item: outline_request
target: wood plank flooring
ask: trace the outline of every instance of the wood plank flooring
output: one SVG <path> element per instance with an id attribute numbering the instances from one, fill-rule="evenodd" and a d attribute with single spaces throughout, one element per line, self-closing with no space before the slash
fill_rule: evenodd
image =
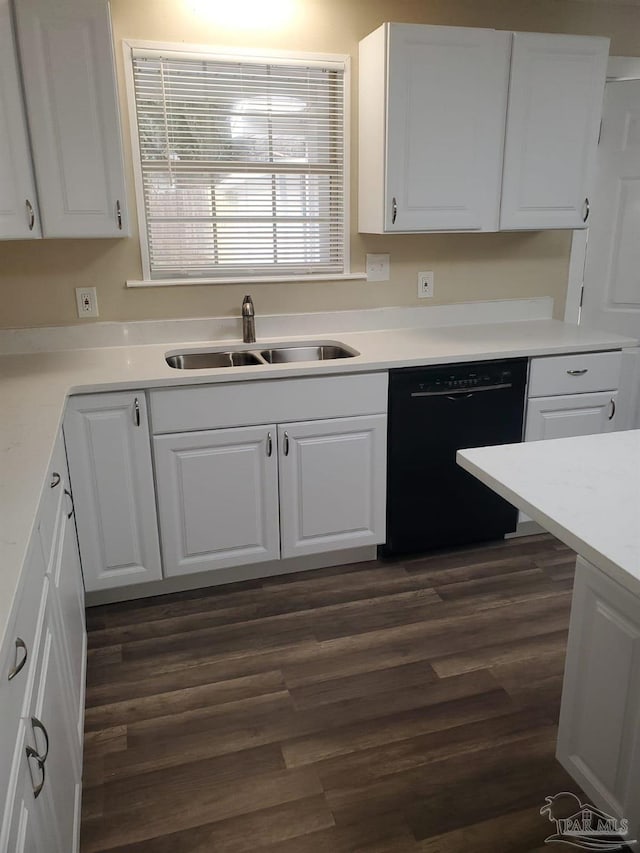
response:
<path id="1" fill-rule="evenodd" d="M 548 535 L 436 554 L 410 561 L 359 564 L 91 609 L 88 613 L 89 647 L 82 836 L 82 853 L 351 853 L 522 853 L 541 850 L 553 827 L 538 813 L 546 795 L 577 788 L 554 758 L 556 733 L 574 564 L 574 553 Z"/>

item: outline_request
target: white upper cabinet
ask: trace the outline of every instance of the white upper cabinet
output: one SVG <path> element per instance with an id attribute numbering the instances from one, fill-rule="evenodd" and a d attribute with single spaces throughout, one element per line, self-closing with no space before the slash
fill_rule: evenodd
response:
<path id="1" fill-rule="evenodd" d="M 359 231 L 371 233 L 468 230 L 495 231 L 498 226 L 504 123 L 507 98 L 511 33 L 469 28 L 455 28 L 407 24 L 385 24 L 359 43 Z"/>
<path id="2" fill-rule="evenodd" d="M 582 228 L 587 226 L 605 82 L 609 42 L 607 38 L 527 33 L 514 33 L 506 129 L 500 229 Z"/>
<path id="3" fill-rule="evenodd" d="M 32 238 L 41 236 L 26 121 L 20 89 L 20 81 L 9 0 L 0 0 L 0 239 Z"/>
<path id="4" fill-rule="evenodd" d="M 15 13 L 25 95 L 44 237 L 124 237 L 128 230 L 120 127 L 109 6 L 104 0 L 17 0 Z"/>
<path id="5" fill-rule="evenodd" d="M 607 38 L 502 32 L 492 30 L 386 23 L 359 43 L 359 231 L 367 233 L 582 228 L 588 219 L 609 45 Z"/>

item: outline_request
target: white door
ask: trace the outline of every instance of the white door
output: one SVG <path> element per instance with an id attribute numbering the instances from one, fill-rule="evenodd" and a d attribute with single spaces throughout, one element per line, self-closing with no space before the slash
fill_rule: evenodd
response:
<path id="1" fill-rule="evenodd" d="M 278 426 L 281 545 L 283 558 L 381 543 L 385 538 L 386 478 L 386 415 L 375 415 L 341 419 L 292 423 Z"/>
<path id="2" fill-rule="evenodd" d="M 634 337 L 640 337 L 640 187 L 640 80 L 608 82 L 606 87 L 601 138 L 598 153 L 593 215 L 590 224 L 585 269 L 581 324 Z"/>
<path id="3" fill-rule="evenodd" d="M 84 591 L 76 534 L 75 523 L 71 511 L 67 512 L 68 507 L 64 504 L 60 522 L 61 528 L 52 580 L 57 609 L 61 644 L 64 650 L 71 690 L 71 703 L 74 710 L 74 725 L 80 747 L 83 739 L 85 681 L 87 638 L 85 626 Z"/>
<path id="4" fill-rule="evenodd" d="M 157 436 L 153 439 L 158 491 L 158 507 L 165 576 L 188 574 L 239 565 L 256 563 L 279 558 L 277 455 L 275 426 L 260 426 Z"/>
<path id="5" fill-rule="evenodd" d="M 505 111 L 507 97 L 510 33 L 478 29 L 391 24 L 389 34 L 385 231 L 472 230 L 497 230 Z"/>
<path id="6" fill-rule="evenodd" d="M 609 40 L 605 38 L 531 33 L 514 33 L 505 143 L 500 229 L 584 228 L 593 204 L 593 178 L 607 63 Z"/>
<path id="7" fill-rule="evenodd" d="M 85 590 L 92 591 L 157 580 L 162 578 L 155 506 L 155 497 L 145 393 L 126 392 L 76 396 L 68 401 L 64 424 L 70 478 L 74 498 L 77 528 Z"/>
<path id="8" fill-rule="evenodd" d="M 583 559 L 578 557 L 576 571 L 558 737 L 557 756 L 559 761 L 596 805 L 615 815 L 629 819 L 629 839 L 637 839 L 640 831 L 640 739 L 638 735 L 640 716 L 640 601 Z"/>
<path id="9" fill-rule="evenodd" d="M 596 434 L 612 431 L 618 428 L 616 422 L 616 410 L 617 392 L 601 392 L 588 394 L 577 394 L 534 398 L 528 400 L 525 430 L 525 441 L 530 441 Z"/>
<path id="10" fill-rule="evenodd" d="M 9 0 L 0 0 L 0 239 L 36 238 L 41 236 L 26 121 L 23 107 L 21 85 L 17 63 L 17 57 L 13 33 Z"/>
<path id="11" fill-rule="evenodd" d="M 590 223 L 584 270 L 584 286 L 580 324 L 640 339 L 640 251 L 637 236 L 640 231 L 640 80 L 610 80 L 606 86 L 601 137 L 598 149 L 593 211 Z M 640 350 L 624 353 L 620 390 L 623 425 L 628 428 L 640 428 Z"/>
<path id="12" fill-rule="evenodd" d="M 28 117 L 30 126 L 43 232 L 46 237 L 119 237 L 128 234 L 122 148 L 109 5 L 105 0 L 20 0 L 16 5 L 16 20 Z"/>

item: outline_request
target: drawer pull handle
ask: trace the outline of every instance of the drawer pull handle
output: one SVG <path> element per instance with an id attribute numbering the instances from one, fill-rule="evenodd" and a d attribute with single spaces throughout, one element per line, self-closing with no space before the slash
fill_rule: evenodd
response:
<path id="1" fill-rule="evenodd" d="M 43 789 L 45 782 L 45 769 L 44 760 L 42 760 L 36 751 L 31 746 L 27 746 L 26 749 L 27 761 L 33 789 L 34 799 L 37 799 Z M 30 759 L 35 759 L 41 774 L 41 781 L 36 785 L 34 781 L 31 763 Z"/>
<path id="2" fill-rule="evenodd" d="M 586 223 L 589 217 L 590 211 L 590 204 L 589 199 L 590 198 L 586 197 L 583 206 L 583 222 L 585 222 Z"/>
<path id="3" fill-rule="evenodd" d="M 614 398 L 612 397 L 610 401 L 611 407 L 611 412 L 608 418 L 608 420 L 612 421 L 614 417 L 616 412 L 616 403 Z"/>
<path id="4" fill-rule="evenodd" d="M 116 217 L 118 229 L 122 230 L 123 226 L 123 222 L 122 211 L 120 200 L 116 200 Z"/>
<path id="5" fill-rule="evenodd" d="M 26 644 L 20 637 L 16 637 L 15 642 L 15 660 L 14 665 L 9 672 L 8 679 L 10 682 L 14 677 L 18 675 L 25 665 L 28 657 L 28 653 Z M 21 649 L 23 653 L 19 660 L 19 653 Z"/>
<path id="6" fill-rule="evenodd" d="M 140 406 L 138 397 L 135 397 L 134 402 L 134 422 L 136 427 L 140 427 L 141 421 Z"/>
<path id="7" fill-rule="evenodd" d="M 31 720 L 32 729 L 35 737 L 36 730 L 40 730 L 43 734 L 45 739 L 45 752 L 43 756 L 38 752 L 34 750 L 39 760 L 44 764 L 48 758 L 49 750 L 49 737 L 45 725 L 36 717 L 32 715 Z"/>
<path id="8" fill-rule="evenodd" d="M 272 457 L 273 446 L 272 435 L 270 431 L 267 436 L 266 451 L 268 459 Z"/>
<path id="9" fill-rule="evenodd" d="M 398 207 L 397 205 L 397 201 L 395 197 L 393 197 L 392 202 L 392 224 L 396 223 Z"/>
<path id="10" fill-rule="evenodd" d="M 67 514 L 67 518 L 70 519 L 74 514 L 75 508 L 72 494 L 69 490 L 65 488 L 63 493 L 70 499 L 71 505 L 71 509 Z"/>
<path id="11" fill-rule="evenodd" d="M 288 456 L 289 452 L 289 437 L 287 432 L 285 430 L 284 437 L 284 446 L 283 448 L 284 456 Z"/>
<path id="12" fill-rule="evenodd" d="M 580 376 L 584 375 L 588 372 L 588 368 L 585 368 L 581 369 L 567 370 L 567 374 L 571 376 Z"/>
<path id="13" fill-rule="evenodd" d="M 60 484 L 61 480 L 61 475 L 57 472 L 52 472 L 52 478 L 50 484 L 50 488 L 53 488 L 52 489 L 56 487 Z"/>

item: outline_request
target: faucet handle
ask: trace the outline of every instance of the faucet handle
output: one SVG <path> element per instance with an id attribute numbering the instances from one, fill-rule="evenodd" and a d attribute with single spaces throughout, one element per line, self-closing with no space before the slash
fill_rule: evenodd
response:
<path id="1" fill-rule="evenodd" d="M 254 307 L 252 297 L 249 295 L 245 295 L 243 300 L 242 307 L 242 313 L 247 316 L 254 316 Z"/>

